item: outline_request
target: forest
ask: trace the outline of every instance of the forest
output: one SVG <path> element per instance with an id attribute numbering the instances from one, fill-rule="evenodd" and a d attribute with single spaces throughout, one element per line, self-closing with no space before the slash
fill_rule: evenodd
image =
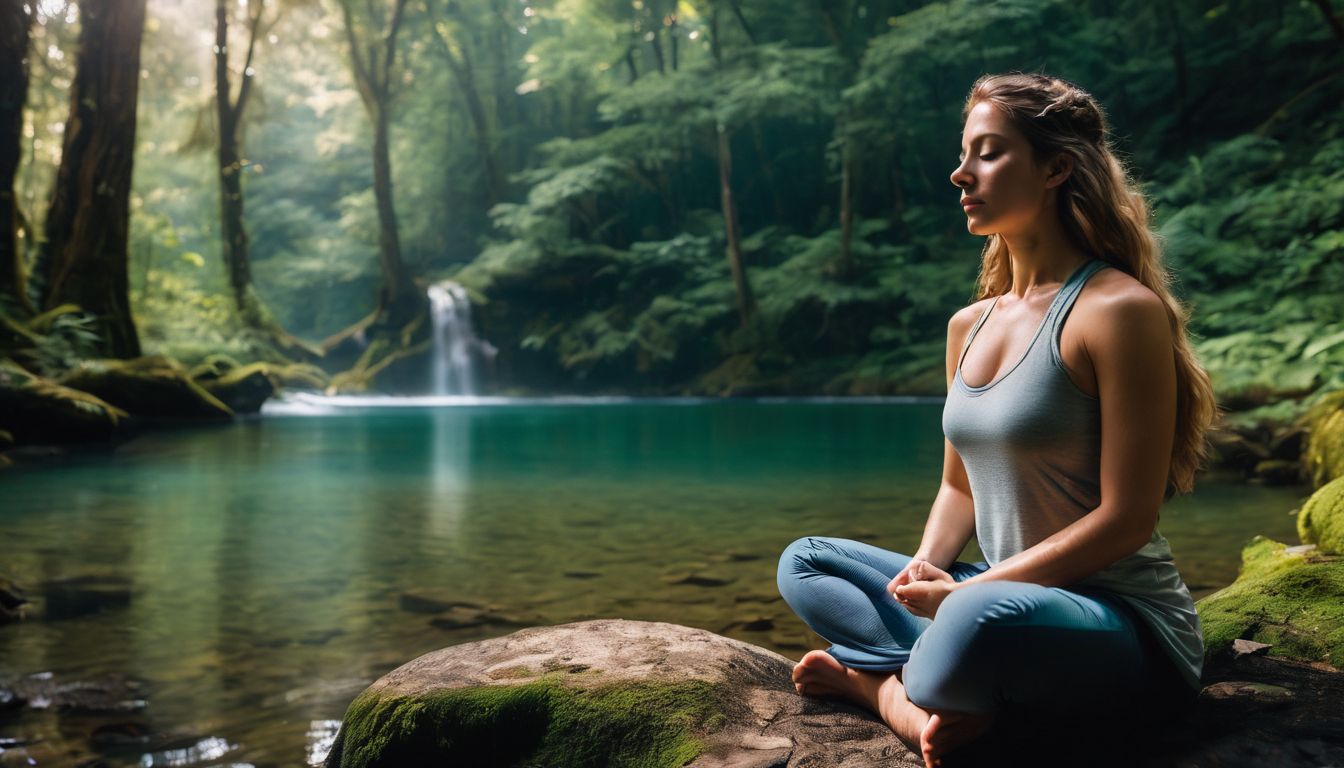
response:
<path id="1" fill-rule="evenodd" d="M 487 389 L 498 393 L 940 395 L 946 317 L 970 300 L 982 240 L 968 235 L 948 175 L 956 165 L 962 100 L 977 75 L 1010 70 L 1047 72 L 1083 85 L 1106 106 L 1117 148 L 1152 201 L 1178 294 L 1189 304 L 1199 352 L 1227 409 L 1270 406 L 1339 387 L 1344 348 L 1344 142 L 1341 16 L 1328 0 L 1165 3 L 1154 0 L 881 2 L 766 0 L 244 0 L 186 3 L 139 0 L 4 0 L 0 54 L 0 351 L 10 376 L 63 377 L 82 360 L 162 356 L 199 375 L 261 363 L 274 381 L 338 392 L 423 392 L 430 336 L 428 287 L 446 279 L 461 284 L 473 307 Z"/>

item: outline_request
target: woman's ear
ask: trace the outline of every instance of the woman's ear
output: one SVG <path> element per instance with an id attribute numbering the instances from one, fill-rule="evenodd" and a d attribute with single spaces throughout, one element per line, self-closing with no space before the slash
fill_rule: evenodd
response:
<path id="1" fill-rule="evenodd" d="M 1046 181 L 1047 188 L 1054 188 L 1063 183 L 1071 174 L 1074 167 L 1074 158 L 1066 152 L 1060 152 L 1049 162 L 1049 174 Z"/>

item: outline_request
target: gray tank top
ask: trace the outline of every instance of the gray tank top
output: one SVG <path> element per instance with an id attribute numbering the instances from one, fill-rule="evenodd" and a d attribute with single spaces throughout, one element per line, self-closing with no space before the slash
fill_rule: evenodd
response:
<path id="1" fill-rule="evenodd" d="M 1087 279 L 1109 265 L 1095 258 L 1079 267 L 1063 284 L 1020 360 L 995 380 L 977 388 L 968 385 L 961 377 L 961 363 L 975 336 L 999 300 L 995 298 L 971 330 L 961 352 L 943 412 L 943 432 L 964 462 L 973 496 L 977 540 L 990 567 L 1042 541 L 1100 505 L 1100 474 L 1101 426 L 1099 400 L 1081 391 L 1067 375 L 1059 350 L 1060 331 Z M 1141 550 L 1068 587 L 1072 590 L 1102 589 L 1124 599 L 1147 624 L 1188 685 L 1199 690 L 1204 648 L 1200 624 L 1191 595 L 1175 567 L 1168 542 L 1156 529 Z"/>

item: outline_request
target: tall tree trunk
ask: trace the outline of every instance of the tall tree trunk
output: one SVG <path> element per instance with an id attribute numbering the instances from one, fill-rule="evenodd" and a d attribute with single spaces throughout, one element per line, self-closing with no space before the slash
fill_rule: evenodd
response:
<path id="1" fill-rule="evenodd" d="M 367 112 L 374 125 L 373 162 L 375 199 L 379 223 L 379 259 L 384 281 L 380 299 L 381 307 L 393 324 L 399 324 L 409 319 L 419 305 L 412 300 L 413 291 L 410 279 L 402 261 L 394 202 L 391 167 L 388 112 L 392 96 L 391 75 L 395 61 L 396 39 L 408 0 L 395 0 L 391 17 L 384 30 L 371 27 L 366 33 L 370 39 L 361 43 L 351 8 L 352 0 L 341 0 L 341 4 L 356 84 Z"/>
<path id="2" fill-rule="evenodd" d="M 851 141 L 847 136 L 841 148 L 841 170 L 840 215 L 841 237 L 838 272 L 841 277 L 849 277 L 853 272 L 852 243 L 853 217 L 853 196 L 852 189 L 854 181 L 854 167 L 851 150 Z"/>
<path id="3" fill-rule="evenodd" d="M 389 309 L 400 307 L 410 295 L 411 289 L 410 281 L 401 258 L 398 223 L 394 206 L 389 143 L 389 129 L 386 102 L 379 105 L 374 116 L 375 132 L 373 152 L 374 190 L 380 230 L 379 243 L 380 264 L 384 275 L 384 302 Z"/>
<path id="4" fill-rule="evenodd" d="M 1331 29 L 1338 43 L 1344 44 L 1344 26 L 1334 12 L 1329 0 L 1312 0 L 1324 18 L 1327 24 Z"/>
<path id="5" fill-rule="evenodd" d="M 230 285 L 239 314 L 250 325 L 260 325 L 260 314 L 252 304 L 249 246 L 244 220 L 244 202 L 241 183 L 242 159 L 239 147 L 238 131 L 252 79 L 250 66 L 260 20 L 261 4 L 255 0 L 257 10 L 248 9 L 251 15 L 249 43 L 244 63 L 242 84 L 236 102 L 232 98 L 229 79 L 228 16 L 226 0 L 216 0 L 216 100 L 219 141 L 217 150 L 223 256 Z"/>
<path id="6" fill-rule="evenodd" d="M 652 31 L 652 37 L 650 42 L 659 74 L 665 74 L 665 59 L 661 39 L 661 27 L 656 26 Z"/>
<path id="7" fill-rule="evenodd" d="M 80 5 L 79 53 L 70 94 L 71 111 L 64 134 L 62 157 L 47 218 L 42 305 L 49 309 L 70 301 L 95 317 L 101 353 L 116 357 L 135 357 L 141 352 L 129 305 L 127 251 L 129 200 L 135 145 L 136 111 L 140 73 L 140 46 L 144 24 L 146 0 L 85 0 Z"/>
<path id="8" fill-rule="evenodd" d="M 727 254 L 734 283 L 740 320 L 743 326 L 748 325 L 755 309 L 749 284 L 742 261 L 738 228 L 737 215 L 731 183 L 732 165 L 728 132 L 726 125 L 719 124 L 717 129 L 718 137 L 718 160 L 721 194 L 722 211 L 724 219 L 727 244 Z"/>
<path id="9" fill-rule="evenodd" d="M 27 58 L 32 17 L 21 0 L 0 0 L 0 294 L 6 294 L 18 301 L 23 309 L 31 311 L 26 294 L 26 280 L 23 255 L 18 246 L 17 231 L 19 212 L 14 190 L 15 178 L 21 156 L 23 117 L 29 81 Z"/>
<path id="10" fill-rule="evenodd" d="M 436 27 L 435 37 L 441 46 L 450 71 L 467 106 L 485 181 L 488 207 L 492 207 L 502 199 L 504 182 L 495 147 L 490 124 L 480 93 L 471 56 L 467 47 L 458 40 L 451 40 Z M 434 8 L 432 3 L 427 5 L 432 15 Z M 450 3 L 450 13 L 455 8 Z"/>
<path id="11" fill-rule="evenodd" d="M 679 32 L 678 18 L 675 12 L 668 17 L 669 19 L 670 62 L 672 71 L 677 71 L 679 66 L 679 43 L 678 30 Z"/>

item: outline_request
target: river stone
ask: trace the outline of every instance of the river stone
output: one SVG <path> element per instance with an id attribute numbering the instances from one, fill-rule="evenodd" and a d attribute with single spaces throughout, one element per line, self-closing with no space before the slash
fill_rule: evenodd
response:
<path id="1" fill-rule="evenodd" d="M 1277 486 L 1299 484 L 1302 480 L 1301 462 L 1288 460 L 1272 459 L 1257 463 L 1252 472 L 1254 480 L 1263 484 Z"/>
<path id="2" fill-rule="evenodd" d="M 0 576 L 0 623 L 16 620 L 23 617 L 23 606 L 29 603 L 25 590 L 4 576 Z"/>
<path id="3" fill-rule="evenodd" d="M 851 707 L 797 696 L 790 679 L 793 662 L 773 652 L 705 631 L 671 624 L 617 620 L 598 620 L 519 631 L 504 637 L 446 648 L 417 658 L 379 679 L 351 703 L 326 764 L 329 768 L 417 765 L 421 764 L 587 766 L 593 765 L 710 766 L 830 765 L 902 767 L 923 765 L 878 719 Z"/>
<path id="4" fill-rule="evenodd" d="M 1316 491 L 1303 506 L 1297 518 L 1297 527 L 1299 535 L 1304 543 L 1315 544 L 1325 553 L 1344 554 L 1344 476 L 1333 480 Z"/>
<path id="5" fill-rule="evenodd" d="M 1270 459 L 1269 450 L 1264 446 L 1228 429 L 1218 429 L 1208 431 L 1207 436 L 1214 453 L 1214 461 L 1217 465 L 1250 472 L 1258 463 Z"/>
<path id="6" fill-rule="evenodd" d="M 1292 548 L 1258 535 L 1243 550 L 1241 572 L 1233 584 L 1200 600 L 1197 606 L 1205 639 L 1206 659 L 1231 653 L 1232 642 L 1239 638 L 1270 644 L 1269 655 L 1344 666 L 1344 558 L 1315 550 Z"/>

